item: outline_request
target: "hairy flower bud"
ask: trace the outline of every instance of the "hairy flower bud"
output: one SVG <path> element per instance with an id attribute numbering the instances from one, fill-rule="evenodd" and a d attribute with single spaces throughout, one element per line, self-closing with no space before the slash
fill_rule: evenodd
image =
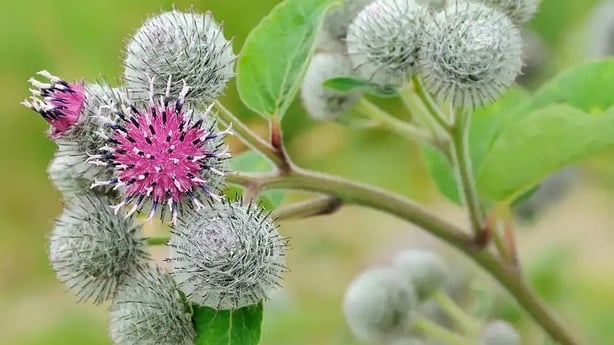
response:
<path id="1" fill-rule="evenodd" d="M 50 239 L 50 260 L 59 280 L 82 300 L 91 300 L 95 303 L 100 303 L 111 297 L 114 293 L 118 284 L 122 281 L 128 272 L 139 267 L 148 256 L 144 249 L 144 241 L 139 235 L 140 227 L 135 224 L 132 219 L 124 219 L 113 214 L 108 207 L 109 202 L 108 198 L 91 195 L 82 194 L 75 196 L 69 200 L 63 213 L 57 220 Z"/>
<path id="2" fill-rule="evenodd" d="M 490 322 L 484 326 L 479 335 L 478 345 L 521 345 L 521 340 L 520 336 L 517 332 L 511 325 L 503 321 L 500 320 L 496 321 Z"/>
<path id="3" fill-rule="evenodd" d="M 211 13 L 199 14 L 191 12 L 186 13 L 175 10 L 148 19 L 129 41 L 126 50 L 124 75 L 127 86 L 133 97 L 142 100 L 147 100 L 150 88 L 149 77 L 156 76 L 155 91 L 164 90 L 167 77 L 172 76 L 171 95 L 176 96 L 182 91 L 184 81 L 192 87 L 187 101 L 196 100 L 206 102 L 216 98 L 222 93 L 227 83 L 234 75 L 234 63 L 236 58 L 232 50 L 231 42 L 225 39 L 220 25 L 215 22 Z"/>
<path id="4" fill-rule="evenodd" d="M 30 89 L 32 94 L 29 99 L 22 102 L 23 105 L 39 113 L 51 126 L 49 135 L 53 138 L 58 138 L 73 127 L 79 121 L 85 102 L 84 81 L 70 83 L 43 70 L 37 73 L 42 77 L 47 78 L 49 82 L 41 82 L 33 78 L 29 80 L 34 89 Z"/>
<path id="5" fill-rule="evenodd" d="M 281 274 L 286 271 L 285 260 L 285 253 L 287 242 L 278 232 L 276 227 L 269 215 L 262 208 L 252 205 L 244 206 L 237 202 L 230 203 L 224 202 L 207 207 L 182 217 L 174 230 L 169 243 L 170 249 L 169 260 L 173 269 L 173 273 L 180 288 L 192 302 L 217 309 L 234 309 L 254 304 L 265 298 L 272 289 L 280 285 Z"/>
<path id="6" fill-rule="evenodd" d="M 192 323 L 192 318 L 171 276 L 158 267 L 147 267 L 137 271 L 133 271 L 119 288 L 110 310 L 110 335 L 115 345 L 194 345 L 195 332 Z"/>
<path id="7" fill-rule="evenodd" d="M 96 180 L 91 187 L 107 186 L 122 187 L 124 199 L 113 208 L 117 209 L 131 204 L 128 216 L 143 209 L 147 202 L 151 204 L 148 220 L 152 219 L 157 210 L 161 209 L 161 219 L 165 218 L 165 208 L 167 204 L 171 214 L 172 224 L 176 222 L 180 209 L 180 203 L 186 200 L 197 208 L 202 207 L 202 195 L 216 199 L 222 198 L 216 194 L 222 182 L 225 160 L 230 157 L 227 146 L 223 143 L 223 138 L 230 130 L 216 131 L 215 122 L 207 118 L 213 107 L 209 106 L 204 114 L 183 103 L 189 88 L 185 85 L 174 102 L 169 101 L 172 81 L 169 77 L 166 96 L 155 100 L 153 88 L 155 84 L 152 77 L 149 105 L 130 104 L 117 111 L 118 121 L 108 121 L 105 125 L 113 129 L 112 135 L 106 136 L 107 144 L 99 148 L 99 154 L 92 155 L 89 160 L 91 164 L 112 168 L 117 175 L 107 180 Z"/>
<path id="8" fill-rule="evenodd" d="M 420 38 L 423 31 L 421 22 L 422 8 L 413 0 L 376 0 L 362 10 L 349 26 L 347 38 L 348 52 L 357 74 L 362 77 L 380 85 L 402 86 L 414 72 L 418 51 L 420 47 Z"/>
<path id="9" fill-rule="evenodd" d="M 424 300 L 431 296 L 431 294 L 442 288 L 447 276 L 447 269 L 445 263 L 441 257 L 432 251 L 413 249 L 402 251 L 396 254 L 393 260 L 393 264 L 403 275 L 406 280 L 413 285 L 420 300 Z"/>
<path id="10" fill-rule="evenodd" d="M 71 147 L 67 147 L 63 146 L 59 146 L 52 160 L 48 166 L 47 171 L 50 180 L 55 188 L 67 199 L 77 194 L 86 192 L 90 190 L 91 181 L 88 180 L 81 177 L 76 177 L 71 173 L 74 168 L 82 163 L 82 157 L 74 152 Z"/>
<path id="11" fill-rule="evenodd" d="M 333 120 L 351 108 L 354 104 L 361 96 L 358 92 L 343 93 L 326 87 L 322 85 L 324 81 L 336 77 L 351 76 L 351 64 L 347 56 L 339 54 L 329 53 L 322 53 L 315 55 L 312 59 L 304 78 L 301 90 L 301 98 L 308 115 L 315 120 Z"/>
<path id="12" fill-rule="evenodd" d="M 367 270 L 358 275 L 349 285 L 346 291 L 343 304 L 343 308 L 347 324 L 355 336 L 362 341 L 377 342 L 388 341 L 402 336 L 406 332 L 413 312 L 417 306 L 417 298 L 412 286 L 402 278 L 396 269 L 382 267 Z"/>
<path id="13" fill-rule="evenodd" d="M 327 52 L 344 53 L 347 51 L 346 43 L 346 39 L 348 27 L 357 14 L 366 6 L 374 0 L 344 0 L 342 6 L 332 9 L 326 16 L 318 37 L 317 46 L 320 49 Z"/>
<path id="14" fill-rule="evenodd" d="M 514 23 L 520 25 L 526 23 L 534 16 L 538 9 L 541 0 L 478 0 L 487 5 L 499 9 L 509 16 Z"/>
<path id="15" fill-rule="evenodd" d="M 504 13 L 481 4 L 458 0 L 442 11 L 428 16 L 423 43 L 419 56 L 420 71 L 426 89 L 440 99 L 448 102 L 455 106 L 469 109 L 481 106 L 495 99 L 507 88 L 512 85 L 522 66 L 521 56 L 522 52 L 520 33 Z"/>

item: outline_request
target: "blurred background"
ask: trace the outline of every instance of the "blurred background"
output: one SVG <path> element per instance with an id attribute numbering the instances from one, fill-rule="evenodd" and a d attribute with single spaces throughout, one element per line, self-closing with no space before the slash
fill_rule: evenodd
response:
<path id="1" fill-rule="evenodd" d="M 123 42 L 149 16 L 174 5 L 183 10 L 192 5 L 199 11 L 211 10 L 218 21 L 223 21 L 226 36 L 234 37 L 234 52 L 238 52 L 247 33 L 279 1 L 273 0 L 163 0 L 135 1 L 32 0 L 28 1 L 3 1 L 0 13 L 0 269 L 0 345 L 108 345 L 106 305 L 96 307 L 79 303 L 57 282 L 47 260 L 47 237 L 61 208 L 61 199 L 48 180 L 45 171 L 55 147 L 45 136 L 46 124 L 38 115 L 18 103 L 29 95 L 27 79 L 43 68 L 67 80 L 104 78 L 115 84 L 121 72 Z M 536 199 L 519 211 L 519 238 L 522 262 L 527 276 L 543 298 L 588 345 L 614 344 L 614 192 L 614 152 L 601 155 L 552 179 L 541 200 Z M 284 286 L 266 306 L 263 344 L 356 344 L 346 327 L 340 310 L 345 285 L 362 269 L 386 261 L 395 250 L 417 246 L 439 248 L 440 243 L 411 226 L 369 210 L 349 207 L 330 217 L 284 223 L 282 231 L 291 238 L 292 249 L 288 257 L 290 269 Z M 459 209 L 441 198 L 429 177 L 418 148 L 384 131 L 351 131 L 339 125 L 315 123 L 307 118 L 298 102 L 291 109 L 284 124 L 289 147 L 296 161 L 304 165 L 372 183 L 407 195 L 429 205 L 438 214 L 461 223 L 466 221 Z M 614 54 L 614 10 L 597 10 L 599 17 L 591 17 L 596 0 L 544 0 L 539 14 L 529 26 L 537 48 L 537 64 L 521 82 L 531 89 L 561 69 L 601 54 Z M 527 344 L 545 344 L 541 332 L 490 279 L 479 274 L 476 268 L 443 248 L 454 272 L 466 277 L 461 287 L 469 291 L 472 308 L 490 310 L 490 317 L 503 317 L 519 326 Z M 264 123 L 239 104 L 234 84 L 228 87 L 223 102 L 258 130 L 265 131 Z M 596 28 L 602 28 L 610 26 L 609 34 L 596 34 Z M 237 142 L 232 143 L 236 152 L 243 149 Z"/>

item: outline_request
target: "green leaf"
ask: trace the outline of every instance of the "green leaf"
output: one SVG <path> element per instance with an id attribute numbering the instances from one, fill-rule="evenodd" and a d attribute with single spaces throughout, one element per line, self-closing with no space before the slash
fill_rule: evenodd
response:
<path id="1" fill-rule="evenodd" d="M 614 57 L 610 59 L 588 62 L 563 72 L 547 83 L 537 91 L 532 101 L 524 111 L 526 113 L 543 107 L 547 105 L 558 103 L 565 103 L 590 113 L 600 113 L 610 108 L 614 103 L 614 61 Z"/>
<path id="2" fill-rule="evenodd" d="M 252 150 L 248 150 L 234 157 L 230 160 L 230 167 L 232 171 L 252 173 L 259 173 L 270 172 L 274 170 L 274 166 L 271 162 L 258 152 Z M 285 196 L 286 192 L 282 190 L 268 190 L 261 193 L 258 200 L 261 205 L 266 209 L 274 209 L 282 203 Z M 231 198 L 243 195 L 243 189 L 238 186 L 230 186 L 226 188 L 225 194 Z"/>
<path id="3" fill-rule="evenodd" d="M 477 175 L 478 188 L 482 195 L 492 200 L 510 202 L 535 186 L 544 178 L 563 167 L 586 158 L 602 150 L 614 145 L 614 108 L 603 114 L 588 114 L 570 106 L 559 104 L 540 109 L 512 123 L 502 131 L 493 144 L 492 148 L 485 158 Z"/>
<path id="4" fill-rule="evenodd" d="M 382 97 L 393 97 L 398 94 L 398 90 L 393 87 L 382 86 L 368 81 L 350 77 L 336 77 L 326 80 L 323 84 L 323 86 L 342 92 L 363 92 Z"/>
<path id="5" fill-rule="evenodd" d="M 286 0 L 276 6 L 252 31 L 248 36 L 238 60 L 237 87 L 241 99 L 246 106 L 258 114 L 266 116 L 276 116 L 282 118 L 297 93 L 315 47 L 315 39 L 325 15 L 333 0 Z"/>
<path id="6" fill-rule="evenodd" d="M 469 137 L 470 155 L 473 167 L 474 173 L 477 171 L 488 152 L 493 141 L 500 128 L 504 127 L 518 111 L 520 108 L 524 107 L 530 99 L 526 91 L 520 88 L 516 87 L 507 91 L 498 101 L 478 110 L 473 114 Z M 441 193 L 450 200 L 460 205 L 460 200 L 453 170 L 451 165 L 447 158 L 437 149 L 430 147 L 424 147 L 423 150 L 427 166 Z"/>
<path id="7" fill-rule="evenodd" d="M 262 155 L 258 152 L 253 150 L 247 150 L 237 155 L 232 157 L 230 161 L 230 168 L 232 171 L 249 172 L 268 172 L 273 171 L 274 167 L 273 163 L 269 161 L 266 157 Z"/>
<path id="8" fill-rule="evenodd" d="M 462 204 L 459 194 L 453 169 L 451 163 L 443 153 L 437 149 L 431 146 L 423 146 L 423 153 L 427 167 L 439 190 L 442 194 L 444 196 L 451 201 L 457 204 Z"/>
<path id="9" fill-rule="evenodd" d="M 259 343 L 261 338 L 261 327 L 263 316 L 263 307 L 262 302 L 255 305 L 249 306 L 234 310 L 217 310 L 207 307 L 201 307 L 195 306 L 193 317 L 196 333 L 195 345 L 255 345 Z"/>

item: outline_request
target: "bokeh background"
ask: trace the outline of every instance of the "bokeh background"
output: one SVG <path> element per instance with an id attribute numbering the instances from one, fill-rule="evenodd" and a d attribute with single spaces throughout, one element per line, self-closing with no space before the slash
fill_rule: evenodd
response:
<path id="1" fill-rule="evenodd" d="M 106 305 L 97 307 L 79 303 L 57 282 L 47 260 L 47 237 L 55 218 L 61 210 L 61 198 L 47 179 L 45 170 L 55 147 L 44 135 L 46 125 L 39 116 L 18 104 L 28 95 L 28 79 L 38 70 L 45 69 L 68 80 L 105 78 L 115 84 L 121 73 L 122 50 L 125 41 L 147 16 L 173 6 L 186 10 L 191 4 L 199 11 L 212 10 L 216 19 L 223 21 L 226 35 L 234 37 L 234 49 L 238 52 L 247 33 L 279 1 L 271 0 L 150 0 L 146 1 L 126 0 L 84 1 L 80 0 L 32 0 L 28 1 L 3 1 L 0 15 L 0 203 L 0 345 L 108 345 Z M 563 320 L 590 345 L 614 344 L 614 231 L 613 207 L 614 167 L 611 153 L 605 153 L 575 168 L 553 184 L 552 190 L 565 192 L 558 197 L 537 202 L 533 220 L 518 222 L 521 257 L 528 279 Z M 340 307 L 344 289 L 349 280 L 362 269 L 385 261 L 396 249 L 420 246 L 439 248 L 439 243 L 413 227 L 387 216 L 363 209 L 346 208 L 334 216 L 284 224 L 282 231 L 291 237 L 292 250 L 288 258 L 291 272 L 287 274 L 285 287 L 267 304 L 263 344 L 356 344 L 344 324 Z M 289 147 L 298 162 L 307 166 L 348 176 L 405 194 L 427 204 L 440 215 L 460 222 L 466 221 L 458 209 L 441 198 L 429 177 L 416 147 L 383 131 L 352 131 L 335 124 L 317 124 L 308 119 L 297 102 L 290 111 L 284 126 Z M 527 81 L 530 88 L 558 71 L 590 57 L 590 45 L 597 38 L 586 29 L 595 0 L 543 0 L 542 10 L 529 27 L 541 38 L 546 54 L 538 74 Z M 474 266 L 443 250 L 449 256 L 452 270 L 470 282 L 464 284 L 471 307 L 482 314 L 491 305 L 490 317 L 505 317 L 520 328 L 527 344 L 543 344 L 543 335 L 491 280 L 479 274 Z M 264 131 L 264 123 L 239 104 L 234 85 L 229 85 L 223 101 L 258 130 Z M 604 44 L 614 45 L 612 32 Z M 236 151 L 243 149 L 237 142 L 232 143 Z"/>

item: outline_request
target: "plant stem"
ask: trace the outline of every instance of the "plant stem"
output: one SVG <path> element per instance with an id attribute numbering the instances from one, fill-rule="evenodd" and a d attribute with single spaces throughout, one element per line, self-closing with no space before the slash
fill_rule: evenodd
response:
<path id="1" fill-rule="evenodd" d="M 166 236 L 162 236 L 158 237 L 148 237 L 147 240 L 147 244 L 150 246 L 155 246 L 166 245 L 170 239 L 170 237 Z"/>
<path id="2" fill-rule="evenodd" d="M 299 219 L 323 215 L 331 214 L 337 211 L 342 206 L 342 202 L 339 198 L 331 196 L 321 196 L 286 206 L 273 211 L 273 217 L 278 220 Z"/>
<path id="3" fill-rule="evenodd" d="M 415 318 L 412 323 L 414 328 L 433 338 L 443 342 L 449 345 L 474 345 L 468 339 L 441 326 L 427 319 L 420 317 Z"/>
<path id="4" fill-rule="evenodd" d="M 418 128 L 410 124 L 396 118 L 369 101 L 363 97 L 358 101 L 353 108 L 361 114 L 377 121 L 382 127 L 390 130 L 413 141 L 424 144 L 428 144 L 432 142 L 432 139 L 429 134 Z"/>
<path id="5" fill-rule="evenodd" d="M 228 176 L 231 183 L 245 183 L 250 181 L 264 188 L 289 189 L 303 190 L 324 193 L 338 197 L 344 203 L 364 206 L 396 216 L 414 224 L 451 245 L 468 256 L 498 281 L 517 301 L 532 318 L 556 341 L 563 345 L 580 345 L 566 328 L 559 324 L 522 279 L 515 269 L 504 265 L 490 252 L 476 249 L 472 238 L 464 233 L 462 228 L 441 219 L 405 197 L 373 187 L 326 174 L 306 170 L 292 165 L 291 172 L 287 176 L 264 175 L 251 177 L 238 174 Z"/>
<path id="6" fill-rule="evenodd" d="M 216 107 L 220 110 L 217 114 L 218 118 L 230 125 L 232 125 L 233 132 L 238 136 L 241 141 L 251 148 L 260 152 L 264 155 L 277 166 L 281 166 L 284 164 L 284 160 L 280 152 L 269 143 L 255 133 L 246 125 L 235 116 L 232 112 L 222 105 L 219 101 L 215 101 Z"/>
<path id="7" fill-rule="evenodd" d="M 423 87 L 421 82 L 415 75 L 412 79 L 413 85 L 417 95 L 422 101 L 433 118 L 440 127 L 448 134 L 451 130 L 452 126 L 445 113 L 442 112 L 440 108 L 432 97 Z"/>
<path id="8" fill-rule="evenodd" d="M 453 300 L 443 291 L 439 289 L 432 297 L 433 299 L 448 315 L 453 320 L 468 334 L 472 336 L 476 334 L 479 330 L 480 326 L 478 322 L 474 318 L 468 314 Z"/>
<path id="9" fill-rule="evenodd" d="M 437 133 L 439 126 L 435 121 L 430 115 L 425 107 L 423 103 L 417 95 L 412 88 L 406 87 L 399 90 L 399 95 L 402 102 L 414 120 L 421 126 L 428 129 L 432 133 Z"/>
<path id="10" fill-rule="evenodd" d="M 458 114 L 456 124 L 452 131 L 451 153 L 459 190 L 460 196 L 468 210 L 470 220 L 471 228 L 474 234 L 483 247 L 488 242 L 488 238 L 481 238 L 484 234 L 484 214 L 479 199 L 473 173 L 471 159 L 469 155 L 469 142 L 468 144 L 469 133 L 470 117 L 468 113 L 464 112 Z"/>

